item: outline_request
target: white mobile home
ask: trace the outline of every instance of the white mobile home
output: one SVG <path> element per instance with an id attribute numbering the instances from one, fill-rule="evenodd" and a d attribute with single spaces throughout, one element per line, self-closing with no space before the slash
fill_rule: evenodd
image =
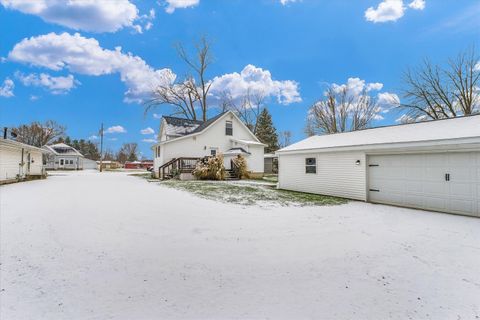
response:
<path id="1" fill-rule="evenodd" d="M 45 151 L 39 148 L 8 139 L 0 139 L 0 183 L 6 183 L 13 182 L 31 177 L 41 177 L 45 175 L 42 156 Z"/>
<path id="2" fill-rule="evenodd" d="M 387 204 L 480 217 L 480 115 L 473 116 L 368 129 L 352 132 L 314 136 L 277 151 L 279 158 L 279 188 L 283 189 L 335 196 L 377 203 Z"/>
<path id="3" fill-rule="evenodd" d="M 164 168 L 174 161 L 180 159 L 185 166 L 194 167 L 197 159 L 222 153 L 224 157 L 224 165 L 227 170 L 231 169 L 231 160 L 238 155 L 241 154 L 246 158 L 248 169 L 253 175 L 263 175 L 264 169 L 264 149 L 265 145 L 259 141 L 256 137 L 233 112 L 228 111 L 206 121 L 192 120 L 174 117 L 169 117 L 165 116 L 162 118 L 158 137 L 159 142 L 152 147 L 154 151 L 154 171 L 156 176 L 160 177 Z"/>

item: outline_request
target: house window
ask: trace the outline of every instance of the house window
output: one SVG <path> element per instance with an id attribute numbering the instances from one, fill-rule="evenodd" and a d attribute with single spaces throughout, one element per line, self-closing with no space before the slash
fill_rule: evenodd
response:
<path id="1" fill-rule="evenodd" d="M 305 161 L 305 167 L 306 173 L 310 173 L 315 174 L 316 172 L 316 158 L 306 158 Z"/>
<path id="2" fill-rule="evenodd" d="M 226 121 L 226 135 L 228 136 L 232 136 L 233 134 L 233 126 L 232 121 Z"/>
<path id="3" fill-rule="evenodd" d="M 210 150 L 211 156 L 216 156 L 217 152 L 217 150 L 216 149 L 212 149 Z"/>

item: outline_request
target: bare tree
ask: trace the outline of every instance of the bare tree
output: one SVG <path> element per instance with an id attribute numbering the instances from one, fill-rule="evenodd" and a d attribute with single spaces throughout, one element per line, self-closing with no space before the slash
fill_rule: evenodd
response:
<path id="1" fill-rule="evenodd" d="M 118 152 L 116 157 L 118 162 L 123 163 L 127 161 L 137 161 L 138 159 L 138 144 L 136 143 L 124 143 Z"/>
<path id="2" fill-rule="evenodd" d="M 282 148 L 286 147 L 291 144 L 291 140 L 292 132 L 287 130 L 288 131 L 284 131 L 280 132 L 279 139 L 280 137 L 280 147 Z"/>
<path id="3" fill-rule="evenodd" d="M 208 96 L 212 82 L 206 79 L 206 71 L 213 61 L 210 42 L 203 36 L 199 42 L 195 44 L 196 49 L 196 53 L 194 57 L 190 57 L 184 47 L 181 43 L 177 44 L 176 48 L 178 55 L 188 67 L 190 71 L 184 78 L 178 81 L 171 81 L 165 84 L 157 86 L 152 93 L 152 99 L 146 103 L 146 113 L 152 108 L 161 105 L 173 105 L 176 109 L 175 114 L 179 114 L 189 119 L 206 121 L 208 108 Z"/>
<path id="4" fill-rule="evenodd" d="M 307 135 L 336 133 L 341 132 L 360 130 L 369 127 L 372 121 L 377 118 L 381 110 L 376 99 L 370 95 L 365 88 L 360 94 L 355 94 L 352 90 L 347 87 L 336 88 L 331 86 L 325 93 L 325 98 L 314 103 L 310 109 L 307 119 L 306 131 Z"/>
<path id="5" fill-rule="evenodd" d="M 16 140 L 23 143 L 39 147 L 49 144 L 58 139 L 65 136 L 66 127 L 59 124 L 55 121 L 49 120 L 43 123 L 37 122 L 33 122 L 27 125 L 21 125 L 15 128 L 12 128 L 12 133 L 16 134 Z"/>
<path id="6" fill-rule="evenodd" d="M 230 110 L 236 113 L 237 115 L 252 132 L 256 135 L 258 124 L 258 119 L 262 111 L 265 107 L 265 101 L 266 95 L 262 92 L 252 93 L 249 88 L 246 93 L 240 97 L 234 99 L 229 92 L 222 92 L 220 99 L 220 104 L 222 111 L 226 111 Z"/>
<path id="7" fill-rule="evenodd" d="M 480 112 L 480 93 L 479 89 L 480 81 L 480 71 L 479 64 L 480 58 L 473 47 L 461 53 L 454 59 L 449 59 L 447 66 L 443 67 L 433 64 L 426 58 L 420 67 L 413 69 L 408 69 L 404 74 L 405 87 L 403 94 L 407 102 L 399 105 L 401 109 L 406 111 L 405 121 L 417 121 L 427 119 L 442 119 L 474 114 Z"/>

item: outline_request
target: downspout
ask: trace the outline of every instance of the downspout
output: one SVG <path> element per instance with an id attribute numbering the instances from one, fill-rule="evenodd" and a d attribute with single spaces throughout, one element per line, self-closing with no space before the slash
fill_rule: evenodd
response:
<path id="1" fill-rule="evenodd" d="M 19 178 L 23 177 L 22 176 L 23 171 L 24 159 L 24 148 L 22 148 L 21 153 L 21 161 L 19 165 Z"/>

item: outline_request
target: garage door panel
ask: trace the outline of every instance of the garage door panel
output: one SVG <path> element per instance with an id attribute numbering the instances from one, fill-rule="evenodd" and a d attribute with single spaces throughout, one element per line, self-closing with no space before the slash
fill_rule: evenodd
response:
<path id="1" fill-rule="evenodd" d="M 443 196 L 448 194 L 448 187 L 443 181 L 441 182 L 425 182 L 423 183 L 424 187 L 424 193 L 431 195 L 441 195 Z"/>
<path id="2" fill-rule="evenodd" d="M 427 210 L 428 209 L 442 211 L 446 211 L 447 209 L 447 202 L 445 198 L 427 197 L 425 200 Z"/>
<path id="3" fill-rule="evenodd" d="M 475 202 L 472 200 L 453 200 L 451 201 L 450 202 L 450 211 L 463 214 L 471 212 L 474 212 L 475 207 Z"/>
<path id="4" fill-rule="evenodd" d="M 424 169 L 421 167 L 409 167 L 409 168 L 405 170 L 405 174 L 404 175 L 405 179 L 408 179 L 417 180 L 420 178 L 424 179 Z"/>
<path id="5" fill-rule="evenodd" d="M 467 197 L 471 199 L 475 195 L 474 188 L 476 186 L 470 183 L 452 183 L 448 185 L 450 185 L 450 189 L 449 191 L 451 196 L 462 197 Z"/>
<path id="6" fill-rule="evenodd" d="M 423 183 L 418 181 L 412 181 L 407 180 L 405 183 L 406 192 L 423 192 Z"/>
<path id="7" fill-rule="evenodd" d="M 437 167 L 424 167 L 423 169 L 425 173 L 424 175 L 424 179 L 431 181 L 439 181 L 443 182 L 445 179 L 445 168 Z"/>
<path id="8" fill-rule="evenodd" d="M 445 167 L 447 164 L 447 160 L 444 154 L 441 154 L 439 157 L 439 154 L 425 154 L 425 164 L 431 167 Z"/>
<path id="9" fill-rule="evenodd" d="M 475 179 L 475 175 L 476 175 L 474 170 L 470 168 L 458 168 L 450 167 L 448 171 L 449 172 L 451 181 L 471 181 Z"/>
<path id="10" fill-rule="evenodd" d="M 378 192 L 369 191 L 369 200 L 375 202 L 399 205 L 424 209 L 471 215 L 480 216 L 480 152 L 461 152 L 455 153 L 420 154 L 368 156 L 368 164 L 378 164 L 378 166 L 368 167 L 368 180 L 370 189 L 378 190 Z"/>
<path id="11" fill-rule="evenodd" d="M 406 195 L 404 198 L 404 205 L 407 206 L 414 207 L 418 207 L 422 208 L 425 207 L 425 200 L 422 196 L 414 195 Z"/>

